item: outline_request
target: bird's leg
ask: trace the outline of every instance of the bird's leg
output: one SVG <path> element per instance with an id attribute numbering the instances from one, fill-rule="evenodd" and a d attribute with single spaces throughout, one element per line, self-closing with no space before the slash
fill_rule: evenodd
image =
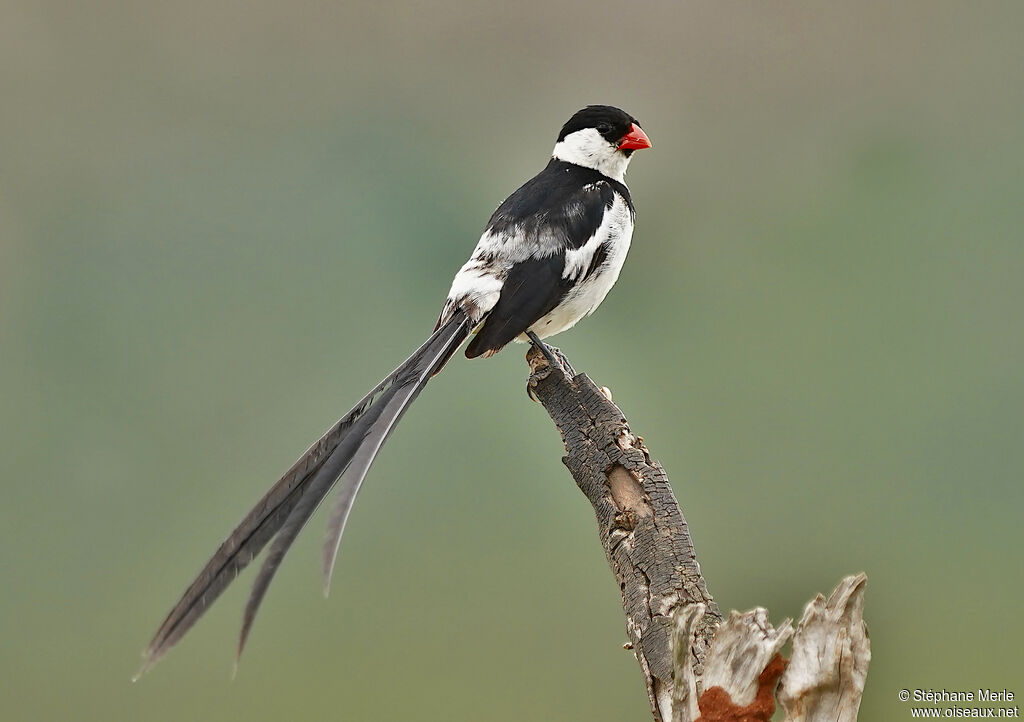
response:
<path id="1" fill-rule="evenodd" d="M 542 341 L 539 338 L 533 331 L 527 331 L 526 334 L 534 346 L 540 350 L 547 360 L 550 366 L 561 368 L 561 363 L 555 356 L 552 349 Z"/>
<path id="2" fill-rule="evenodd" d="M 547 347 L 559 361 L 564 371 L 569 378 L 575 377 L 576 372 L 566 356 L 561 352 L 559 348 L 551 346 Z"/>
<path id="3" fill-rule="evenodd" d="M 532 344 L 536 346 L 543 354 L 550 365 L 560 368 L 570 377 L 576 376 L 575 370 L 567 358 L 558 348 L 549 346 L 539 339 L 533 331 L 527 331 L 526 333 Z"/>
<path id="4" fill-rule="evenodd" d="M 547 361 L 549 368 L 562 368 L 560 361 L 555 356 L 552 348 L 543 343 L 535 333 L 527 330 L 526 334 L 529 339 L 531 344 L 543 354 Z M 526 391 L 529 398 L 535 402 L 540 402 L 534 393 L 534 381 L 531 373 L 531 377 L 527 384 Z"/>

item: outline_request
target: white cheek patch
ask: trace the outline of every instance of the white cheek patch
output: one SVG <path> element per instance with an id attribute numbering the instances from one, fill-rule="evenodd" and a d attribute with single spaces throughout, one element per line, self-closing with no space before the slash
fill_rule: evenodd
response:
<path id="1" fill-rule="evenodd" d="M 558 160 L 597 170 L 606 176 L 622 182 L 630 160 L 628 156 L 600 135 L 595 128 L 586 128 L 572 133 L 556 144 L 551 155 Z"/>

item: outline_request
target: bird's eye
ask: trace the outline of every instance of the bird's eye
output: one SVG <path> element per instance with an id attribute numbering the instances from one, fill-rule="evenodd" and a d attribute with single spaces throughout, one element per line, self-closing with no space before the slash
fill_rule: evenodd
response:
<path id="1" fill-rule="evenodd" d="M 611 131 L 611 126 L 607 123 L 602 123 L 596 126 L 596 130 L 603 135 Z"/>

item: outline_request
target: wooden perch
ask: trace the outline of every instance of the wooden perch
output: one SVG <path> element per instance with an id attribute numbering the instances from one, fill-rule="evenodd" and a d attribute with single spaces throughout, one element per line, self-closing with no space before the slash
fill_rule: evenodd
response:
<path id="1" fill-rule="evenodd" d="M 600 540 L 620 589 L 630 643 L 642 670 L 654 718 L 660 722 L 671 720 L 673 679 L 672 628 L 675 610 L 699 602 L 707 609 L 695 626 L 690 655 L 699 676 L 714 630 L 721 616 L 701 574 L 687 526 L 662 466 L 651 457 L 641 438 L 633 435 L 620 409 L 583 373 L 570 378 L 560 369 L 553 369 L 538 350 L 532 347 L 526 357 L 531 366 L 530 391 L 544 406 L 560 431 L 567 453 L 563 461 L 595 510 Z"/>
<path id="2" fill-rule="evenodd" d="M 532 346 L 526 357 L 531 369 L 528 390 L 542 403 L 557 426 L 568 454 L 562 459 L 595 511 L 601 543 L 620 590 L 630 644 L 643 673 L 655 722 L 768 722 L 775 712 L 776 688 L 788 722 L 852 722 L 856 719 L 871 652 L 862 615 L 865 575 L 845 577 L 827 601 L 820 595 L 809 603 L 795 633 L 790 619 L 773 628 L 763 607 L 743 614 L 734 611 L 724 622 L 701 574 L 687 526 L 663 468 L 653 460 L 641 437 L 634 435 L 607 389 L 599 389 L 587 375 L 575 373 L 561 354 L 565 368 L 551 367 L 542 352 Z M 793 638 L 792 662 L 787 663 L 780 651 Z"/>

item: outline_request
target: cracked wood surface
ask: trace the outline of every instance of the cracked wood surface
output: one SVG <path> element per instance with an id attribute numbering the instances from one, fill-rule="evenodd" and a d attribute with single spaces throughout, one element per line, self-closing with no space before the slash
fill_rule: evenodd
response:
<path id="1" fill-rule="evenodd" d="M 672 720 L 673 658 L 671 639 L 675 609 L 698 602 L 707 610 L 694 627 L 690 653 L 696 674 L 700 676 L 708 649 L 721 616 L 701 574 L 688 529 L 664 469 L 650 454 L 642 439 L 632 433 L 622 412 L 585 374 L 566 375 L 562 369 L 551 368 L 543 355 L 532 346 L 526 357 L 531 367 L 529 391 L 545 408 L 560 431 L 567 453 L 562 459 L 595 511 L 600 541 L 620 589 L 630 643 L 643 673 L 654 718 L 659 722 Z"/>

